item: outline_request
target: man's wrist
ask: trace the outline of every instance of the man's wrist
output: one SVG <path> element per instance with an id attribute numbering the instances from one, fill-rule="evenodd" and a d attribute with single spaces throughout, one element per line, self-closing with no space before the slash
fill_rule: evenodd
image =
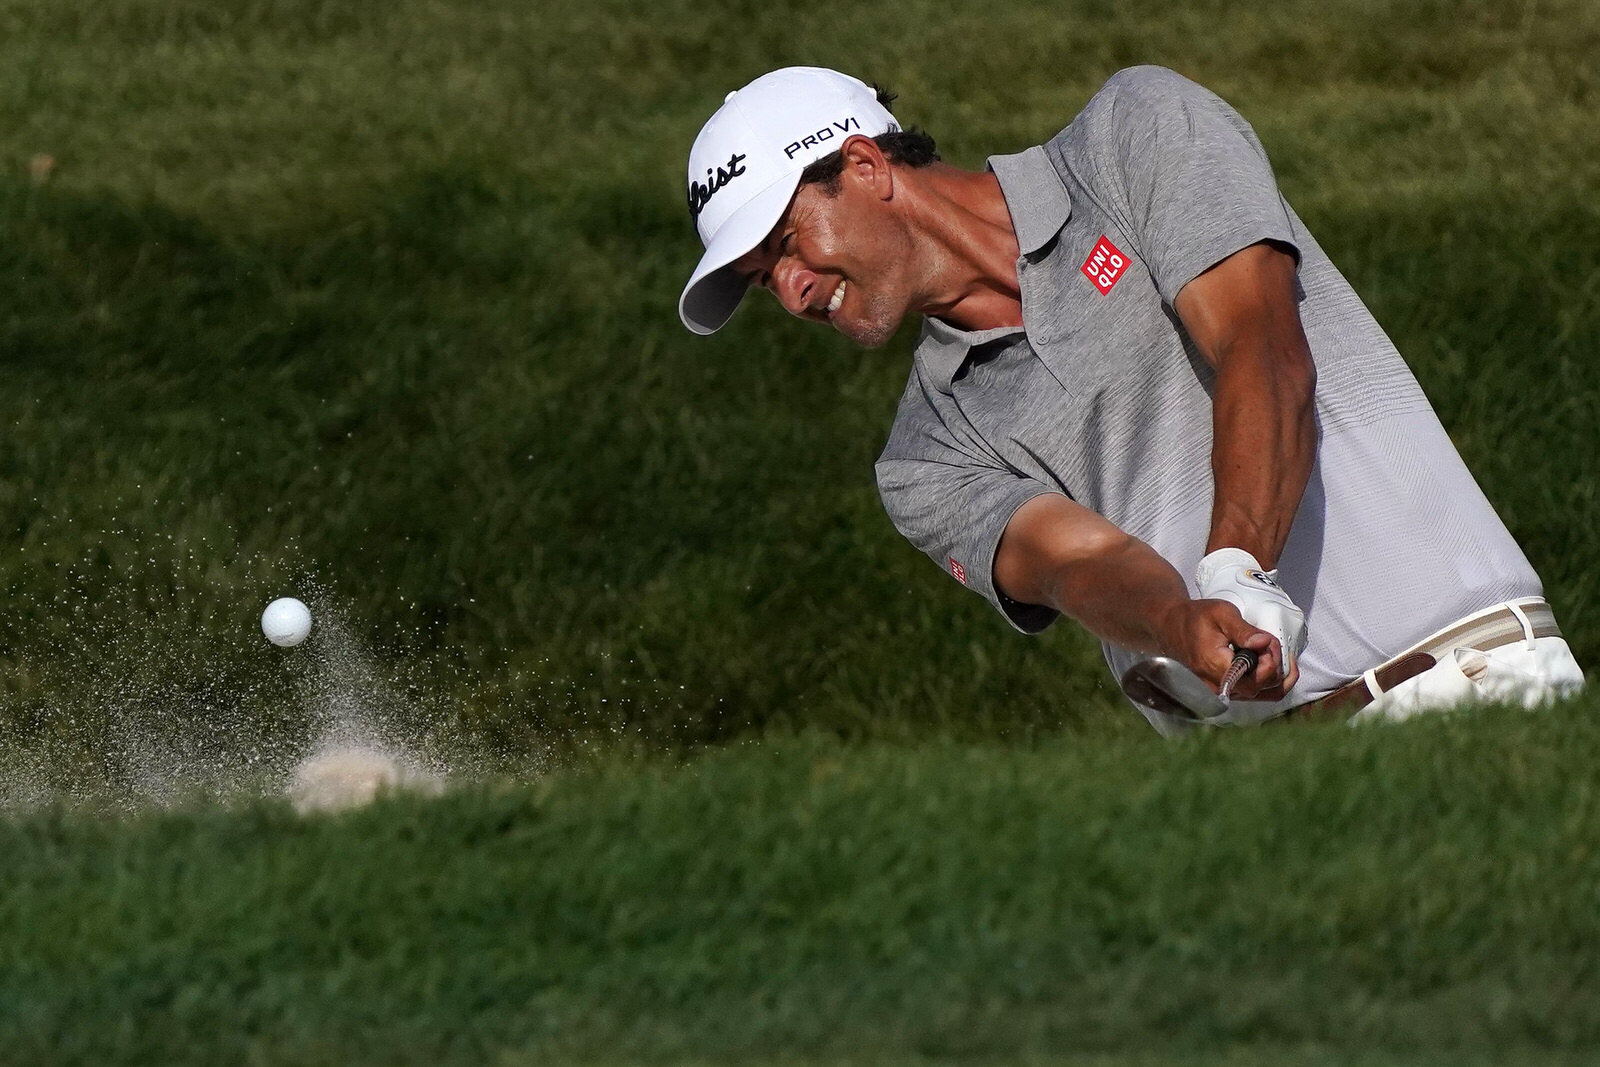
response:
<path id="1" fill-rule="evenodd" d="M 1192 652 L 1195 624 L 1200 602 L 1191 598 L 1185 593 L 1182 597 L 1171 600 L 1159 611 L 1151 614 L 1156 645 L 1151 651 L 1156 654 L 1174 657 L 1188 664 Z"/>

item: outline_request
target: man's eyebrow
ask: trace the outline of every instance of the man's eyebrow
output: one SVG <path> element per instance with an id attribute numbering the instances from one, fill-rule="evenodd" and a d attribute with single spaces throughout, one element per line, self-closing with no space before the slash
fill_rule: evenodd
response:
<path id="1" fill-rule="evenodd" d="M 779 231 L 777 226 L 766 235 L 756 249 L 765 257 L 772 255 L 771 247 L 775 234 Z"/>
<path id="2" fill-rule="evenodd" d="M 755 249 L 761 253 L 763 257 L 771 256 L 770 246 L 782 227 L 780 221 L 780 225 L 776 225 Z M 747 284 L 755 284 L 753 279 L 763 272 L 756 266 L 747 271 L 740 272 Z"/>
<path id="3" fill-rule="evenodd" d="M 778 222 L 763 240 L 759 247 L 764 254 L 772 255 L 770 247 L 784 228 L 783 219 Z"/>

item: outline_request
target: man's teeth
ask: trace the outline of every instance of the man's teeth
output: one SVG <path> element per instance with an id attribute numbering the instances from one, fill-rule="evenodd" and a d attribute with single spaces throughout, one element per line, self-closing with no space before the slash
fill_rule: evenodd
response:
<path id="1" fill-rule="evenodd" d="M 843 300 L 846 287 L 846 283 L 842 280 L 838 286 L 828 304 L 827 308 L 827 312 L 831 314 L 837 311 L 841 305 Z"/>

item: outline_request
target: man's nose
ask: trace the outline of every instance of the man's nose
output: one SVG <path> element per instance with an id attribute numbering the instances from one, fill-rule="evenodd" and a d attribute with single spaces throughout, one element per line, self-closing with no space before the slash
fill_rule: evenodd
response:
<path id="1" fill-rule="evenodd" d="M 814 273 L 791 260 L 779 261 L 773 270 L 773 283 L 776 294 L 785 308 L 793 315 L 803 316 L 813 297 L 818 280 Z"/>

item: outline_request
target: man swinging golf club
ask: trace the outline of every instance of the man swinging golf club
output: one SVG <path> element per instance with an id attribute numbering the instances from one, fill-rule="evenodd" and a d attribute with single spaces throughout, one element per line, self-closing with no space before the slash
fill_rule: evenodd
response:
<path id="1" fill-rule="evenodd" d="M 1048 142 L 969 173 L 941 162 L 928 135 L 901 128 L 886 106 L 892 98 L 834 70 L 787 67 L 729 94 L 694 142 L 688 166 L 688 207 L 706 251 L 679 300 L 680 318 L 697 334 L 720 329 L 751 285 L 771 290 L 791 314 L 835 329 L 868 348 L 885 344 L 909 313 L 923 316 L 909 380 L 876 472 L 884 504 L 897 529 L 958 581 L 989 599 L 1017 629 L 1033 634 L 1065 612 L 1101 637 L 1111 666 L 1156 728 L 1169 733 L 1196 719 L 1237 723 L 1337 713 L 1389 718 L 1476 698 L 1538 703 L 1583 684 L 1532 568 L 1461 461 L 1401 356 L 1280 194 L 1264 151 L 1249 125 L 1220 98 L 1168 69 L 1141 66 L 1115 74 L 1068 126 Z M 1231 666 L 1231 703 L 1216 697 Z"/>

